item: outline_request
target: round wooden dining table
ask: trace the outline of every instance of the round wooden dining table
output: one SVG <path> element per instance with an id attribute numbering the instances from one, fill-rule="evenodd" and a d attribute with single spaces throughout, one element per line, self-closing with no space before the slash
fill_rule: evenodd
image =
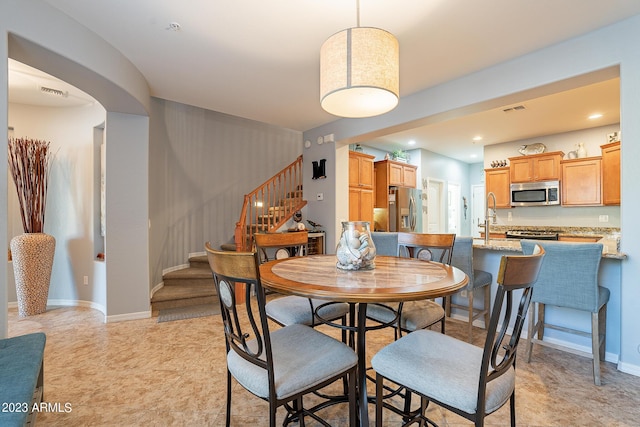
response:
<path id="1" fill-rule="evenodd" d="M 317 299 L 350 303 L 354 308 L 357 303 L 356 340 L 356 350 L 358 357 L 358 390 L 359 422 L 361 426 L 369 426 L 367 389 L 366 384 L 366 312 L 368 303 L 403 302 L 448 296 L 458 291 L 469 283 L 467 275 L 455 267 L 439 263 L 409 258 L 379 256 L 375 258 L 375 269 L 348 271 L 335 267 L 337 261 L 334 255 L 314 255 L 303 257 L 295 257 L 267 262 L 260 266 L 261 281 L 264 287 L 279 293 Z"/>

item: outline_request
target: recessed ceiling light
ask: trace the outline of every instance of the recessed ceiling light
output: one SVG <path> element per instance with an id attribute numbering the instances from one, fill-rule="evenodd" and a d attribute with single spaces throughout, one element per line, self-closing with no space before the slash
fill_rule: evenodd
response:
<path id="1" fill-rule="evenodd" d="M 602 117 L 604 115 L 600 113 L 596 113 L 591 115 L 588 118 L 591 120 L 597 119 Z"/>
<path id="2" fill-rule="evenodd" d="M 409 142 L 408 140 L 408 145 L 415 145 L 416 143 L 416 141 L 414 140 L 410 140 Z"/>
<path id="3" fill-rule="evenodd" d="M 473 141 L 480 141 L 484 138 L 481 136 L 475 136 L 474 138 L 473 136 Z"/>
<path id="4" fill-rule="evenodd" d="M 476 154 L 472 154 L 471 153 L 470 158 L 477 158 L 477 155 Z"/>

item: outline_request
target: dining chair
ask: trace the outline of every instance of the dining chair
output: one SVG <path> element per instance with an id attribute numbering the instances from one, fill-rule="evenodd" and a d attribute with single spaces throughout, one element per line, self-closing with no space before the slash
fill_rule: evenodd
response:
<path id="1" fill-rule="evenodd" d="M 515 364 L 518 344 L 530 303 L 533 285 L 538 275 L 544 254 L 544 249 L 540 248 L 532 255 L 503 256 L 500 263 L 494 304 L 483 349 L 464 341 L 430 330 L 415 331 L 384 347 L 372 357 L 372 366 L 376 373 L 376 426 L 383 426 L 383 408 L 403 416 L 404 426 L 416 422 L 431 424 L 425 414 L 428 404 L 432 402 L 473 422 L 477 426 L 483 426 L 485 417 L 502 407 L 509 400 L 511 427 L 516 427 L 515 404 Z M 406 388 L 404 407 L 400 408 L 383 399 L 384 379 Z M 411 412 L 411 397 L 414 392 L 420 397 L 420 407 Z M 517 298 L 516 292 L 521 293 L 514 317 L 514 302 Z M 507 330 L 512 330 L 511 335 L 507 335 Z"/>
<path id="2" fill-rule="evenodd" d="M 371 237 L 376 248 L 376 254 L 382 256 L 398 256 L 398 232 L 387 232 L 375 231 L 371 233 Z"/>
<path id="3" fill-rule="evenodd" d="M 467 293 L 468 305 L 454 304 L 451 297 L 446 297 L 445 302 L 445 310 L 447 318 L 451 316 L 451 309 L 454 308 L 466 310 L 468 314 L 468 341 L 471 342 L 473 337 L 473 324 L 474 320 L 480 317 L 484 317 L 484 327 L 486 328 L 489 324 L 491 312 L 490 310 L 491 296 L 491 285 L 493 278 L 491 273 L 481 270 L 475 269 L 473 263 L 473 237 L 456 237 L 451 260 L 451 265 L 460 269 L 470 278 L 468 284 L 465 289 Z M 482 308 L 474 308 L 474 292 L 478 289 L 484 289 Z"/>
<path id="4" fill-rule="evenodd" d="M 355 352 L 343 343 L 306 325 L 294 324 L 271 331 L 265 309 L 266 296 L 260 280 L 258 254 L 254 252 L 234 252 L 213 250 L 208 242 L 205 247 L 219 297 L 226 347 L 227 385 L 226 414 L 226 426 L 230 426 L 231 412 L 232 378 L 249 392 L 269 403 L 269 426 L 276 427 L 276 410 L 283 405 L 287 412 L 284 423 L 299 421 L 299 425 L 304 426 L 304 417 L 308 416 L 323 424 L 316 411 L 326 406 L 325 401 L 305 410 L 302 396 L 315 392 L 340 379 L 348 384 L 349 425 L 356 425 L 356 395 L 355 378 L 357 359 Z M 235 298 L 238 285 L 244 286 L 245 300 L 242 304 Z"/>
<path id="5" fill-rule="evenodd" d="M 319 305 L 324 304 L 317 313 L 324 319 L 330 321 L 341 319 L 345 322 L 349 311 L 349 304 L 336 302 L 329 304 L 324 300 L 310 299 L 298 296 L 289 295 L 273 299 L 266 304 L 266 310 L 267 316 L 277 323 L 283 326 L 295 324 L 314 326 L 318 324 L 319 320 L 314 314 L 315 310 Z M 294 256 L 303 256 L 307 255 L 308 231 L 299 231 L 297 232 L 273 233 L 255 233 L 254 238 L 256 250 L 259 254 L 261 263 L 275 259 L 282 259 Z"/>
<path id="6" fill-rule="evenodd" d="M 605 356 L 606 334 L 606 308 L 611 293 L 608 289 L 598 285 L 598 274 L 603 248 L 601 243 L 544 242 L 528 240 L 520 240 L 524 254 L 530 253 L 535 245 L 541 245 L 547 253 L 538 280 L 534 289 L 529 317 L 527 340 L 527 362 L 530 361 L 534 343 L 562 350 L 568 350 L 551 342 L 543 341 L 545 328 L 591 338 L 591 354 L 585 354 L 593 359 L 593 376 L 595 385 L 601 385 L 600 362 Z M 553 325 L 545 315 L 545 306 L 562 307 L 566 309 L 585 311 L 591 313 L 591 332 L 586 332 L 562 325 Z"/>
<path id="7" fill-rule="evenodd" d="M 367 319 L 383 324 L 393 323 L 395 330 L 395 338 L 402 336 L 402 332 L 410 332 L 429 327 L 439 322 L 441 323 L 441 332 L 445 333 L 445 312 L 444 307 L 432 300 L 423 300 L 404 303 L 386 303 L 382 304 L 372 303 L 367 306 Z M 455 238 L 455 234 L 435 234 L 398 232 L 398 256 L 417 258 L 425 261 L 434 261 L 450 265 Z M 397 312 L 397 321 L 393 321 Z"/>

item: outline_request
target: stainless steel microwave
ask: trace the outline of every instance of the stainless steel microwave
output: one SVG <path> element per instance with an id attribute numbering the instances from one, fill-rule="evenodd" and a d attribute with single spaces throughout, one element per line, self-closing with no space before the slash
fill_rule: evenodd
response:
<path id="1" fill-rule="evenodd" d="M 560 205 L 560 182 L 556 180 L 554 181 L 546 181 L 522 183 L 517 183 L 511 184 L 510 189 L 511 206 L 539 206 Z"/>

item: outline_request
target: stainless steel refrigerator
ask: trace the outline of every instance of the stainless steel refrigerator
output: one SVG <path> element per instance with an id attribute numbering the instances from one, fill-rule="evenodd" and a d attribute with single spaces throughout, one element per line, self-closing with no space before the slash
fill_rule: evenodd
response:
<path id="1" fill-rule="evenodd" d="M 389 220 L 389 231 L 408 232 L 422 232 L 422 203 L 421 190 L 412 188 L 398 187 L 389 187 L 389 194 L 388 210 Z"/>

